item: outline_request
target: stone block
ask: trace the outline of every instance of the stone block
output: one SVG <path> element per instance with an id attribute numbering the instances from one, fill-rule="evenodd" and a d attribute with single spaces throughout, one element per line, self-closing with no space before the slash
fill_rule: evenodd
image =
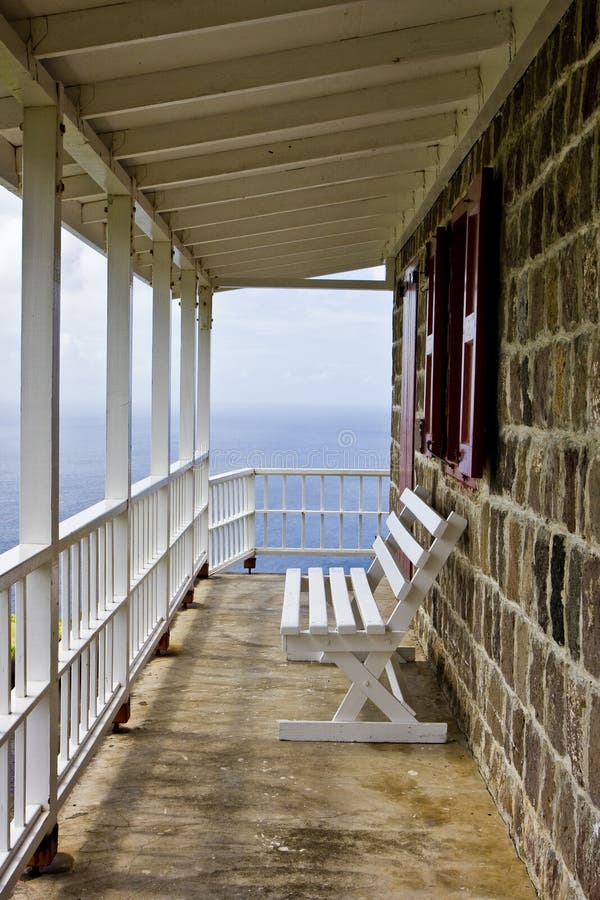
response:
<path id="1" fill-rule="evenodd" d="M 556 202 L 557 232 L 560 237 L 565 236 L 574 230 L 579 221 L 580 209 L 580 170 L 581 162 L 579 148 L 574 148 L 565 157 L 559 165 L 556 178 Z"/>
<path id="2" fill-rule="evenodd" d="M 556 808 L 555 830 L 553 835 L 555 846 L 562 855 L 565 862 L 569 869 L 574 870 L 577 838 L 576 804 L 572 780 L 567 770 L 561 769 Z"/>
<path id="3" fill-rule="evenodd" d="M 544 720 L 545 682 L 546 674 L 546 666 L 547 644 L 532 637 L 530 649 L 528 682 L 529 688 L 529 702 L 536 717 L 541 724 Z"/>
<path id="4" fill-rule="evenodd" d="M 552 541 L 552 548 L 550 566 L 551 589 L 550 598 L 550 615 L 553 639 L 562 647 L 565 643 L 565 633 L 563 597 L 566 553 L 564 535 L 554 534 Z"/>
<path id="5" fill-rule="evenodd" d="M 500 667 L 505 680 L 512 689 L 514 685 L 515 628 L 515 616 L 514 611 L 509 607 L 503 604 L 501 612 L 501 624 L 500 622 L 501 638 Z"/>
<path id="6" fill-rule="evenodd" d="M 573 776 L 579 785 L 583 787 L 585 782 L 584 773 L 586 749 L 586 729 L 588 706 L 587 684 L 579 679 L 572 667 L 567 667 L 566 674 L 565 733 L 566 751 L 570 759 Z M 590 741 L 590 747 L 594 745 Z"/>
<path id="7" fill-rule="evenodd" d="M 600 544 L 600 456 L 596 454 L 590 461 L 587 473 L 587 483 L 584 496 L 587 508 L 586 523 L 586 536 L 597 544 Z"/>
<path id="8" fill-rule="evenodd" d="M 576 850 L 576 874 L 585 897 L 590 899 L 600 897 L 600 867 L 598 863 L 600 856 L 600 814 L 592 809 L 587 800 L 580 795 L 577 804 L 578 838 Z"/>
<path id="9" fill-rule="evenodd" d="M 527 705 L 527 683 L 529 668 L 529 649 L 530 635 L 528 623 L 523 619 L 517 617 L 515 625 L 515 644 L 514 667 L 514 688 L 519 699 L 523 705 Z"/>
<path id="10" fill-rule="evenodd" d="M 558 259 L 555 255 L 546 259 L 544 266 L 544 284 L 546 327 L 552 334 L 556 331 L 558 327 L 560 317 L 559 298 L 559 272 Z"/>
<path id="11" fill-rule="evenodd" d="M 565 600 L 565 612 L 567 644 L 571 656 L 575 661 L 579 660 L 581 644 L 580 632 L 581 628 L 581 609 L 583 554 L 580 547 L 576 544 L 572 544 L 569 549 L 568 572 L 568 585 Z"/>
<path id="12" fill-rule="evenodd" d="M 537 619 L 542 630 L 546 631 L 549 624 L 548 597 L 548 589 L 547 585 L 550 553 L 550 532 L 542 525 L 536 535 L 534 547 L 534 565 L 535 593 L 537 612 Z"/>
<path id="13" fill-rule="evenodd" d="M 540 788 L 543 774 L 542 769 L 542 744 L 538 730 L 534 721 L 530 719 L 527 722 L 525 728 L 525 763 L 524 786 L 526 794 L 535 810 L 539 810 L 540 800 Z"/>
<path id="14" fill-rule="evenodd" d="M 581 105 L 581 113 L 584 124 L 597 110 L 598 106 L 598 98 L 600 95 L 600 54 L 596 53 L 586 66 L 583 87 Z M 588 4 L 591 8 L 594 4 L 590 2 Z"/>
<path id="15" fill-rule="evenodd" d="M 600 557 L 594 555 L 586 560 L 583 567 L 582 580 L 582 650 L 584 664 L 588 672 L 596 678 L 600 678 Z"/>
<path id="16" fill-rule="evenodd" d="M 600 231 L 596 229 L 591 229 L 578 236 L 577 258 L 583 274 L 582 291 L 582 305 L 583 319 L 593 323 L 598 322 L 600 311 L 600 289 L 599 268 L 600 246 Z"/>
<path id="17" fill-rule="evenodd" d="M 576 525 L 577 483 L 579 476 L 579 448 L 576 446 L 568 446 L 563 449 L 562 472 L 562 480 L 563 489 L 558 495 L 562 494 L 561 501 L 561 518 L 569 531 L 574 532 Z"/>
<path id="18" fill-rule="evenodd" d="M 589 746 L 590 750 L 588 758 L 587 785 L 589 789 L 590 797 L 593 803 L 600 808 L 600 697 L 600 692 L 594 691 L 591 696 L 589 727 Z"/>
<path id="19" fill-rule="evenodd" d="M 548 736 L 559 755 L 564 755 L 565 751 L 565 666 L 562 660 L 554 653 L 550 651 L 546 663 L 546 688 L 545 725 Z"/>
<path id="20" fill-rule="evenodd" d="M 589 371 L 589 355 L 591 340 L 589 333 L 582 333 L 575 337 L 572 344 L 572 370 L 574 374 L 571 407 L 571 425 L 574 430 L 582 430 L 586 428 L 588 421 L 588 411 L 587 392 L 584 379 Z"/>

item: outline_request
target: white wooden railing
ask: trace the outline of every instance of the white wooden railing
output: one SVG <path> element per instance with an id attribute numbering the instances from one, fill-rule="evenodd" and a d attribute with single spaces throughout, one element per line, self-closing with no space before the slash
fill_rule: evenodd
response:
<path id="1" fill-rule="evenodd" d="M 372 554 L 372 542 L 381 530 L 388 503 L 389 470 L 250 468 L 210 477 L 210 571 L 215 574 L 252 555 L 366 556 Z"/>
<path id="2" fill-rule="evenodd" d="M 21 545 L 0 556 L 0 896 L 12 884 L 43 836 L 55 823 L 58 811 L 97 744 L 128 697 L 133 680 L 153 652 L 200 568 L 207 562 L 214 573 L 254 554 L 366 555 L 386 513 L 388 471 L 381 470 L 246 469 L 209 478 L 207 454 L 192 463 L 176 464 L 166 478 L 149 478 L 134 485 L 130 501 L 100 503 L 62 523 L 55 546 Z M 58 616 L 52 609 L 48 593 L 51 582 L 57 586 Z M 128 580 L 118 574 L 129 571 Z"/>
<path id="3" fill-rule="evenodd" d="M 199 569 L 208 559 L 208 458 L 206 454 L 192 462 L 174 465 L 168 478 L 148 478 L 133 486 L 131 501 L 114 504 L 103 502 L 63 522 L 55 548 L 21 545 L 0 556 L 0 896 L 13 883 L 41 839 L 55 821 L 59 809 L 97 743 L 109 726 L 120 706 L 127 700 L 134 678 L 155 649 Z M 58 632 L 48 595 L 49 572 L 58 588 Z M 128 583 L 119 584 L 119 572 L 130 570 Z M 40 679 L 40 671 L 53 673 Z"/>

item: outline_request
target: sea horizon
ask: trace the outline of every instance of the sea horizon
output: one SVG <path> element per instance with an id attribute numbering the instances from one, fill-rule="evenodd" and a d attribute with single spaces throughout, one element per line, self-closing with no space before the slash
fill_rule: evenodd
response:
<path id="1" fill-rule="evenodd" d="M 258 404 L 241 406 L 221 404 L 213 407 L 211 417 L 211 475 L 242 468 L 356 468 L 360 469 L 389 468 L 390 428 L 390 407 L 366 407 Z M 61 415 L 60 446 L 60 521 L 66 519 L 103 499 L 105 468 L 105 417 L 103 411 L 82 413 L 76 410 L 68 410 Z M 0 411 L 0 554 L 18 543 L 19 420 L 17 411 Z M 134 409 L 132 420 L 132 484 L 142 479 L 150 473 L 150 412 Z M 175 409 L 171 426 L 171 462 L 178 460 L 178 415 Z M 282 570 L 274 559 L 270 570 Z"/>

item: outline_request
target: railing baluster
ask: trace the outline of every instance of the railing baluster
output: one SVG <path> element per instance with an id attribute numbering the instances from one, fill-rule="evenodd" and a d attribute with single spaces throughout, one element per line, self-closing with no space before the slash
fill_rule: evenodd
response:
<path id="1" fill-rule="evenodd" d="M 5 853 L 9 851 L 10 847 L 10 781 L 9 758 L 9 745 L 7 741 L 0 748 L 0 853 Z"/>
<path id="2" fill-rule="evenodd" d="M 320 527 L 320 541 L 319 546 L 321 550 L 325 547 L 325 512 L 324 514 L 325 506 L 325 475 L 320 475 L 320 506 L 321 510 Z"/>
<path id="3" fill-rule="evenodd" d="M 13 811 L 14 824 L 17 829 L 24 828 L 26 820 L 26 780 L 27 718 L 15 729 L 13 746 L 14 750 L 14 776 L 13 799 L 14 810 Z"/>
<path id="4" fill-rule="evenodd" d="M 283 474 L 282 479 L 282 548 L 287 548 L 287 512 L 286 514 L 287 506 L 287 475 Z"/>
<path id="5" fill-rule="evenodd" d="M 306 531 L 306 476 L 302 474 L 301 485 L 301 549 L 305 549 Z"/>
<path id="6" fill-rule="evenodd" d="M 359 477 L 359 486 L 358 509 L 359 514 L 358 517 L 358 544 L 359 550 L 363 545 L 363 509 L 364 501 L 363 497 L 364 493 L 364 478 L 361 474 Z"/>
<path id="7" fill-rule="evenodd" d="M 0 593 L 0 715 L 9 715 L 11 710 L 11 625 L 10 592 L 6 590 Z M 2 828 L 2 819 L 0 815 L 0 828 Z"/>
<path id="8" fill-rule="evenodd" d="M 78 641 L 80 638 L 80 626 L 81 622 L 80 609 L 80 551 L 79 542 L 75 542 L 72 547 L 72 559 L 71 574 L 72 592 L 71 597 L 72 601 L 71 605 L 72 615 L 72 632 L 73 640 Z"/>
<path id="9" fill-rule="evenodd" d="M 342 474 L 339 478 L 339 548 L 343 550 L 344 544 L 344 532 L 343 528 L 344 524 L 344 477 Z"/>
<path id="10" fill-rule="evenodd" d="M 67 672 L 61 676 L 60 683 L 60 734 L 59 757 L 60 761 L 63 766 L 67 763 L 70 757 L 70 747 L 69 743 L 70 733 L 70 723 L 69 719 L 70 703 L 69 669 Z"/>
<path id="11" fill-rule="evenodd" d="M 70 668 L 71 680 L 70 690 L 71 698 L 71 727 L 70 731 L 71 747 L 71 753 L 75 752 L 79 744 L 80 738 L 80 657 L 76 657 L 73 661 Z"/>
<path id="12" fill-rule="evenodd" d="M 26 599 L 26 581 L 22 579 L 15 584 L 15 697 L 20 698 L 27 697 L 27 661 L 26 650 L 27 638 Z"/>

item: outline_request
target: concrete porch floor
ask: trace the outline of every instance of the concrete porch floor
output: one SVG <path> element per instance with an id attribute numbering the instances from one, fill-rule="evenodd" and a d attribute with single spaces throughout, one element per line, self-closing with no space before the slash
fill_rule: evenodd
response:
<path id="1" fill-rule="evenodd" d="M 168 656 L 153 660 L 141 675 L 132 698 L 132 718 L 121 733 L 109 735 L 63 809 L 60 821 L 60 852 L 74 857 L 71 871 L 18 883 L 15 896 L 23 898 L 255 898 L 510 898 L 531 898 L 536 896 L 458 730 L 451 723 L 446 745 L 327 744 L 278 742 L 277 718 L 330 718 L 347 686 L 343 676 L 332 666 L 286 662 L 280 649 L 278 628 L 283 586 L 281 575 L 223 576 L 201 582 L 196 591 L 197 606 L 176 616 Z M 450 716 L 426 662 L 412 664 L 410 700 L 421 719 L 442 720 Z"/>

